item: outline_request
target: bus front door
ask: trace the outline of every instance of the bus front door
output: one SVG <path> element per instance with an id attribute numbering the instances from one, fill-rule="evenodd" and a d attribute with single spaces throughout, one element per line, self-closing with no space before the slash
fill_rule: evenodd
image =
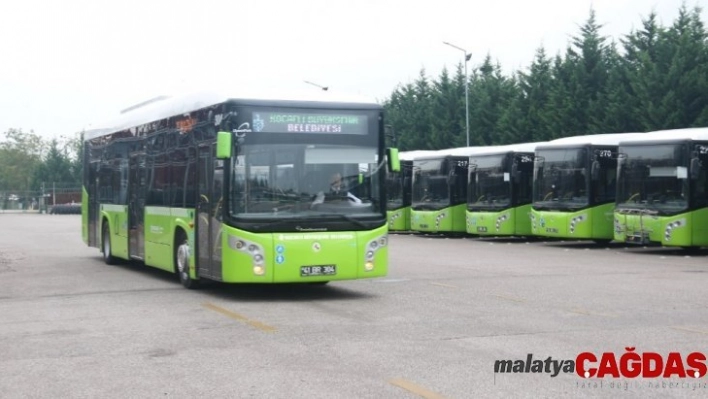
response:
<path id="1" fill-rule="evenodd" d="M 146 161 L 144 153 L 130 154 L 129 175 L 128 227 L 129 241 L 129 256 L 133 258 L 144 260 L 144 211 L 146 192 Z"/>
<path id="2" fill-rule="evenodd" d="M 196 256 L 198 274 L 216 280 L 222 280 L 222 275 L 220 265 L 221 258 L 219 241 L 221 228 L 221 185 L 219 180 L 221 173 L 215 173 L 215 163 L 220 161 L 215 161 L 214 157 L 215 151 L 215 145 L 204 145 L 199 147 L 198 156 L 198 203 L 196 227 Z"/>

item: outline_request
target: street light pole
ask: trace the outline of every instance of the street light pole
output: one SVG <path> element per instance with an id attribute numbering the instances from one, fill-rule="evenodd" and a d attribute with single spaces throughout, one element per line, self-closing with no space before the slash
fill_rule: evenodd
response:
<path id="1" fill-rule="evenodd" d="M 324 91 L 327 91 L 328 89 L 328 87 L 324 86 L 322 86 L 318 84 L 305 80 L 304 82 L 311 85 L 318 87 Z"/>
<path id="2" fill-rule="evenodd" d="M 468 52 L 464 49 L 448 42 L 442 42 L 445 44 L 461 51 L 464 53 L 465 73 L 465 83 L 464 81 L 465 89 L 465 102 L 466 124 L 466 131 L 467 147 L 471 146 L 470 145 L 469 126 L 469 110 L 468 87 L 468 70 L 467 63 L 471 58 L 472 54 Z"/>

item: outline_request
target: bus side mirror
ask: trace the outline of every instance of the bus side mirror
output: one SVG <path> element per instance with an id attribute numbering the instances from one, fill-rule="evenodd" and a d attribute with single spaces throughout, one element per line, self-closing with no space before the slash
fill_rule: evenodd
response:
<path id="1" fill-rule="evenodd" d="M 386 148 L 386 154 L 388 171 L 393 172 L 400 172 L 400 164 L 399 153 L 397 148 Z"/>
<path id="2" fill-rule="evenodd" d="M 230 132 L 221 131 L 217 133 L 217 138 L 216 155 L 217 159 L 227 159 L 231 158 L 232 140 L 232 133 Z"/>
<path id="3" fill-rule="evenodd" d="M 600 165 L 599 161 L 596 160 L 592 162 L 591 169 L 591 178 L 594 182 L 595 181 L 599 179 L 600 169 Z"/>
<path id="4" fill-rule="evenodd" d="M 701 163 L 699 159 L 695 157 L 691 159 L 690 166 L 690 176 L 692 180 L 694 180 L 698 179 L 702 167 Z"/>

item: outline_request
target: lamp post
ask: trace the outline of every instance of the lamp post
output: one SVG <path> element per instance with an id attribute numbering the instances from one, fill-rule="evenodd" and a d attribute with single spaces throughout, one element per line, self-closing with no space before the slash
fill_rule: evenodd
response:
<path id="1" fill-rule="evenodd" d="M 467 147 L 471 146 L 470 145 L 469 128 L 469 111 L 468 88 L 468 72 L 467 63 L 471 58 L 472 54 L 467 52 L 466 50 L 462 48 L 448 42 L 442 42 L 445 44 L 461 51 L 464 53 L 465 69 L 465 102 L 466 124 L 466 129 Z"/>
<path id="2" fill-rule="evenodd" d="M 304 82 L 311 85 L 318 87 L 324 91 L 327 91 L 328 89 L 328 87 L 324 86 L 322 86 L 318 84 L 305 80 Z"/>

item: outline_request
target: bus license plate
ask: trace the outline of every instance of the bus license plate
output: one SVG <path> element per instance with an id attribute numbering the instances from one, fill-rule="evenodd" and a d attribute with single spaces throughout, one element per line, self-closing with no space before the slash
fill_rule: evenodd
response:
<path id="1" fill-rule="evenodd" d="M 336 275 L 336 265 L 320 265 L 318 266 L 301 266 L 300 271 L 301 277 L 326 276 L 332 275 Z"/>
<path id="2" fill-rule="evenodd" d="M 477 228 L 477 232 L 487 232 L 487 227 L 485 226 L 478 226 Z"/>

